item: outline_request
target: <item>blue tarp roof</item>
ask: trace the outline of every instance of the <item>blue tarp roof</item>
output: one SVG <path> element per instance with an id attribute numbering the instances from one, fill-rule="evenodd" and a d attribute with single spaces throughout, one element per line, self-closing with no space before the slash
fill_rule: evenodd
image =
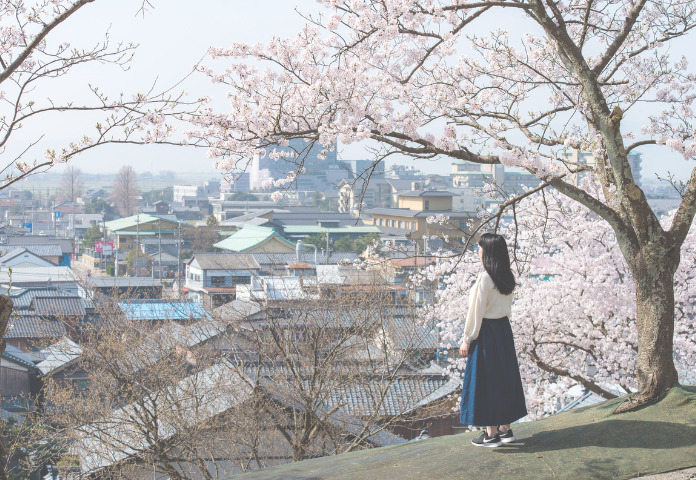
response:
<path id="1" fill-rule="evenodd" d="M 142 300 L 130 300 L 118 303 L 119 306 L 126 315 L 129 320 L 177 320 L 198 319 L 205 318 L 209 316 L 199 303 L 189 300 L 172 300 L 144 299 Z"/>

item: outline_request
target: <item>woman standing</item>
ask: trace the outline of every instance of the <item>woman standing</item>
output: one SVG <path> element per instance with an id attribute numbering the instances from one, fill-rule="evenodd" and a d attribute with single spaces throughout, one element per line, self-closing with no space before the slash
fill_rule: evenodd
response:
<path id="1" fill-rule="evenodd" d="M 481 436 L 472 440 L 474 446 L 497 447 L 515 440 L 509 424 L 527 415 L 526 407 L 512 332 L 508 318 L 511 312 L 513 290 L 516 286 L 515 278 L 511 270 L 507 245 L 503 236 L 486 232 L 479 241 L 480 255 L 485 271 L 479 275 L 470 293 L 469 306 L 460 353 L 461 357 L 468 357 L 463 381 L 460 420 L 463 425 L 486 427 Z"/>

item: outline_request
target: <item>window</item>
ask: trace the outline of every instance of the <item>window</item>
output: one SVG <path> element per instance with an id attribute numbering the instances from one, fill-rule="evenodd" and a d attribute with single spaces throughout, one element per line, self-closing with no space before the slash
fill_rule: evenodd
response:
<path id="1" fill-rule="evenodd" d="M 85 391 L 89 389 L 89 380 L 87 379 L 74 379 L 72 380 L 73 388 L 74 388 L 76 392 L 80 392 Z"/>
<path id="2" fill-rule="evenodd" d="M 211 276 L 210 278 L 210 282 L 212 286 L 217 287 L 224 287 L 225 285 L 225 277 L 223 276 Z"/>
<path id="3" fill-rule="evenodd" d="M 398 228 L 401 228 L 399 229 L 403 228 L 403 222 L 404 221 L 400 220 L 398 222 Z"/>
<path id="4" fill-rule="evenodd" d="M 232 282 L 234 285 L 241 284 L 251 284 L 251 277 L 249 276 L 232 276 Z"/>
<path id="5" fill-rule="evenodd" d="M 429 210 L 429 206 L 430 206 L 429 200 L 425 200 L 424 203 L 424 210 Z"/>

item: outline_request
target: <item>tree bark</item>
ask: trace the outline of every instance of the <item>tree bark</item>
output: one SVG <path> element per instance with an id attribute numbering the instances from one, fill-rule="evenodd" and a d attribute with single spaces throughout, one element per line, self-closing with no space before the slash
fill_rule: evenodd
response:
<path id="1" fill-rule="evenodd" d="M 5 340 L 5 336 L 12 311 L 13 306 L 13 302 L 9 296 L 5 295 L 0 295 L 0 355 L 4 353 L 6 344 Z M 8 453 L 5 447 L 4 440 L 0 438 L 0 480 L 6 480 L 7 453 Z M 2 394 L 0 390 L 0 399 Z"/>
<path id="2" fill-rule="evenodd" d="M 675 255 L 663 242 L 652 242 L 649 246 L 642 248 L 640 254 L 633 258 L 628 258 L 634 278 L 636 291 L 636 318 L 638 337 L 638 354 L 636 368 L 636 374 L 639 393 L 619 406 L 615 413 L 628 411 L 661 399 L 667 391 L 678 383 L 678 375 L 674 364 L 673 351 L 674 319 L 674 275 L 679 263 L 678 248 Z"/>

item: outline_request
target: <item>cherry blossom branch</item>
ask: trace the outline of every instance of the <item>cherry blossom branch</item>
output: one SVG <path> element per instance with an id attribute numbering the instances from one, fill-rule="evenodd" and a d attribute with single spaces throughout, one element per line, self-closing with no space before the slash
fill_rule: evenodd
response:
<path id="1" fill-rule="evenodd" d="M 671 227 L 668 232 L 672 240 L 674 247 L 678 248 L 683 242 L 690 229 L 696 214 L 696 167 L 692 172 L 681 201 L 672 221 Z"/>
<path id="2" fill-rule="evenodd" d="M 57 16 L 50 22 L 43 27 L 18 55 L 0 74 L 0 83 L 2 83 L 10 77 L 26 60 L 35 50 L 52 30 L 66 20 L 77 11 L 87 4 L 96 0 L 78 0 L 64 11 L 63 13 Z"/>
<path id="3" fill-rule="evenodd" d="M 609 47 L 604 52 L 595 66 L 592 70 L 595 77 L 598 77 L 604 69 L 609 64 L 628 37 L 637 21 L 641 12 L 649 0 L 638 0 L 633 6 L 627 16 L 620 32 Z"/>
<path id="4" fill-rule="evenodd" d="M 593 383 L 582 376 L 573 374 L 567 369 L 550 365 L 542 360 L 533 347 L 528 353 L 536 365 L 541 369 L 549 373 L 556 375 L 573 379 L 588 390 L 606 399 L 610 399 L 617 398 L 617 395 L 610 392 Z"/>

